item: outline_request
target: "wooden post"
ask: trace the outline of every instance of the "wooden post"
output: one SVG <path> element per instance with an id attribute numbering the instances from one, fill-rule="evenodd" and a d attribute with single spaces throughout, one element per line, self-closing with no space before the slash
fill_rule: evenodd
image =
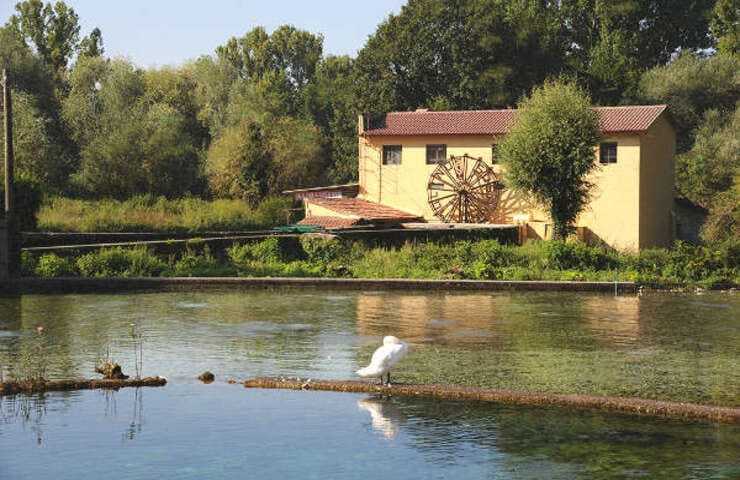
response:
<path id="1" fill-rule="evenodd" d="M 5 257 L 7 261 L 7 271 L 0 273 L 0 276 L 12 277 L 19 273 L 19 255 L 16 238 L 17 233 L 14 206 L 14 156 L 13 143 L 12 102 L 10 84 L 7 70 L 3 69 L 2 74 L 3 102 L 5 142 L 4 187 L 4 211 L 6 232 L 5 239 L 1 248 L 5 249 Z"/>

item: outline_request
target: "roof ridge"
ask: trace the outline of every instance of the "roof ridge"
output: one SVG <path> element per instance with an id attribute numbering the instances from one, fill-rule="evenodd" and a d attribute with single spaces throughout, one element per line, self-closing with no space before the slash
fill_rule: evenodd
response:
<path id="1" fill-rule="evenodd" d="M 425 110 L 391 111 L 385 114 L 438 114 L 461 113 L 480 113 L 503 112 L 515 112 L 519 110 L 516 108 L 507 108 L 503 109 L 482 109 L 460 110 Z M 668 104 L 642 104 L 640 105 L 617 105 L 595 106 L 590 107 L 595 110 L 616 109 L 643 108 L 661 107 L 666 109 Z"/>

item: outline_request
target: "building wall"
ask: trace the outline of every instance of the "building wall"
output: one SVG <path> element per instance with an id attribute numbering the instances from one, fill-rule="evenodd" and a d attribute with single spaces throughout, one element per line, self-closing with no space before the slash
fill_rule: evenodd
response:
<path id="1" fill-rule="evenodd" d="M 675 131 L 665 117 L 661 116 L 653 124 L 647 133 L 642 136 L 642 143 L 640 167 L 640 223 L 639 248 L 645 248 L 657 246 L 666 248 L 672 244 L 674 237 L 674 221 L 673 216 L 674 194 L 674 173 Z"/>
<path id="2" fill-rule="evenodd" d="M 604 164 L 598 163 L 599 151 L 597 147 L 595 157 L 597 167 L 588 179 L 594 184 L 591 200 L 576 222 L 578 226 L 586 227 L 591 241 L 595 243 L 603 243 L 621 250 L 634 250 L 639 248 L 639 207 L 640 203 L 639 195 L 641 138 L 636 136 L 605 137 L 601 142 L 617 142 L 617 163 Z"/>
<path id="3" fill-rule="evenodd" d="M 601 141 L 617 143 L 617 163 L 603 165 L 598 163 L 599 151 L 594 152 L 598 167 L 590 179 L 595 185 L 591 202 L 577 220 L 577 226 L 585 227 L 587 240 L 602 242 L 620 250 L 632 250 L 654 246 L 668 246 L 672 240 L 671 212 L 673 200 L 673 160 L 675 135 L 668 121 L 661 115 L 649 131 L 642 135 L 626 135 L 606 138 Z M 497 140 L 491 136 L 424 136 L 364 137 L 359 136 L 359 197 L 421 216 L 431 222 L 438 221 L 428 204 L 427 182 L 436 165 L 426 165 L 426 144 L 447 144 L 447 156 L 467 154 L 474 157 L 482 157 L 487 164 L 492 165 L 492 146 Z M 518 219 L 529 223 L 530 238 L 547 238 L 552 229 L 549 215 L 521 195 L 510 191 L 503 194 L 498 222 L 513 223 Z M 383 145 L 403 145 L 401 165 L 382 165 L 382 149 Z M 501 166 L 493 164 L 494 171 L 501 175 Z"/>
<path id="4" fill-rule="evenodd" d="M 426 144 L 447 144 L 447 157 L 467 154 L 475 158 L 482 157 L 487 164 L 492 165 L 492 147 L 496 138 L 489 136 L 405 136 L 370 139 L 361 136 L 359 147 L 359 168 L 360 186 L 359 197 L 366 200 L 384 204 L 425 218 L 430 221 L 436 220 L 428 203 L 427 188 L 428 180 L 436 165 L 426 165 Z M 383 145 L 403 145 L 401 165 L 382 165 L 382 149 Z"/>

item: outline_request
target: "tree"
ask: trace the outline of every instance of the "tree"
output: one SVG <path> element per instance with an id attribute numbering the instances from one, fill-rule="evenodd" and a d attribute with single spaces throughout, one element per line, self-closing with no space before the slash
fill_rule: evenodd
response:
<path id="1" fill-rule="evenodd" d="M 558 72 L 566 50 L 565 38 L 560 35 L 562 28 L 556 10 L 540 2 L 509 2 L 501 0 L 410 0 L 398 15 L 391 15 L 378 28 L 358 55 L 356 62 L 357 97 L 365 111 L 403 110 L 443 103 L 452 108 L 485 108 L 513 104 L 517 98 L 551 74 Z"/>
<path id="2" fill-rule="evenodd" d="M 54 130 L 54 122 L 40 110 L 34 97 L 23 91 L 14 93 L 13 100 L 14 141 L 16 173 L 34 182 L 41 188 L 48 192 L 58 192 L 65 187 L 68 176 L 72 173 L 73 165 L 71 160 L 55 137 Z M 4 167 L 0 165 L 0 178 Z M 0 111 L 0 120 L 4 117 Z"/>
<path id="3" fill-rule="evenodd" d="M 543 86 L 534 89 L 531 95 L 520 102 L 515 125 L 498 147 L 498 155 L 504 166 L 507 181 L 511 187 L 530 194 L 549 211 L 554 224 L 554 239 L 566 238 L 572 224 L 588 202 L 592 185 L 587 177 L 596 167 L 594 149 L 600 138 L 600 133 L 597 115 L 591 106 L 591 99 L 574 83 L 559 80 L 546 82 Z"/>
<path id="4" fill-rule="evenodd" d="M 70 128 L 70 133 L 79 146 L 81 162 L 74 181 L 81 191 L 90 195 L 122 198 L 141 193 L 150 193 L 172 197 L 200 191 L 201 167 L 198 153 L 203 132 L 194 123 L 195 108 L 187 79 L 166 70 L 145 73 L 123 59 L 111 61 L 98 57 L 80 57 L 70 76 L 70 92 L 64 103 L 64 117 Z"/>
<path id="5" fill-rule="evenodd" d="M 239 198 L 255 203 L 260 199 L 271 194 L 278 194 L 285 189 L 315 184 L 320 176 L 323 165 L 320 160 L 321 145 L 320 132 L 310 121 L 291 117 L 272 118 L 264 125 L 252 120 L 245 119 L 240 124 L 224 129 L 223 134 L 211 144 L 206 161 L 206 172 L 211 190 L 216 196 Z"/>
<path id="6" fill-rule="evenodd" d="M 710 25 L 711 31 L 717 42 L 717 50 L 723 53 L 734 54 L 740 53 L 740 4 L 735 0 L 717 0 L 714 6 Z"/>
<path id="7" fill-rule="evenodd" d="M 732 189 L 735 179 L 740 177 L 740 110 L 736 110 L 732 113 L 711 110 L 706 112 L 704 120 L 696 132 L 696 139 L 690 151 L 676 157 L 676 178 L 677 188 L 680 195 L 709 210 L 718 194 Z"/>
<path id="8" fill-rule="evenodd" d="M 667 65 L 656 67 L 646 72 L 641 78 L 636 102 L 667 104 L 677 131 L 677 148 L 679 153 L 688 151 L 693 144 L 696 130 L 702 121 L 706 111 L 713 109 L 726 112 L 734 110 L 736 104 L 740 99 L 740 57 L 734 55 L 720 54 L 705 58 L 692 53 L 684 53 Z"/>
<path id="9" fill-rule="evenodd" d="M 99 28 L 95 27 L 89 35 L 81 40 L 78 48 L 80 56 L 97 57 L 103 55 L 104 51 L 102 33 Z"/>
<path id="10" fill-rule="evenodd" d="M 354 95 L 353 60 L 347 56 L 329 56 L 322 60 L 317 69 L 316 76 L 307 93 L 308 107 L 315 122 L 322 132 L 325 141 L 324 148 L 327 158 L 331 159 L 328 175 L 328 180 L 333 183 L 344 183 L 357 179 L 357 157 L 358 153 L 357 130 L 357 118 L 358 114 L 357 101 Z"/>
<path id="11" fill-rule="evenodd" d="M 206 173 L 211 191 L 218 197 L 240 198 L 255 203 L 267 193 L 267 171 L 269 159 L 264 142 L 262 129 L 254 122 L 244 121 L 238 125 L 225 128 L 220 136 L 212 142 L 208 154 L 206 164 Z"/>

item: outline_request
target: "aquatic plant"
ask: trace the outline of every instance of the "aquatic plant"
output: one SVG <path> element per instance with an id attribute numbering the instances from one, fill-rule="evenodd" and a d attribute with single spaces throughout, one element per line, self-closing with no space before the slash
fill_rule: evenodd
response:
<path id="1" fill-rule="evenodd" d="M 33 332 L 28 334 L 27 338 L 22 342 L 17 364 L 15 368 L 11 373 L 15 381 L 22 382 L 29 382 L 38 383 L 46 381 L 51 349 L 43 326 L 37 326 Z"/>

